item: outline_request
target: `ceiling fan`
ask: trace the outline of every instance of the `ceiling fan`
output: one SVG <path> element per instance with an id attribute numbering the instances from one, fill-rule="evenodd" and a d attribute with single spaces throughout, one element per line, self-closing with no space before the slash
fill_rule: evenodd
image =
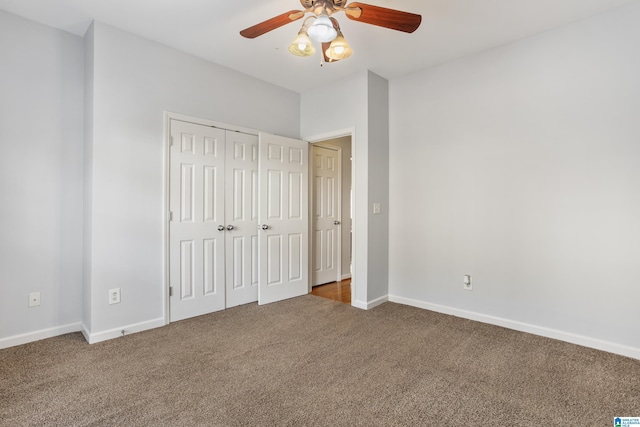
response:
<path id="1" fill-rule="evenodd" d="M 298 56 L 309 56 L 314 54 L 315 50 L 311 39 L 318 41 L 322 44 L 323 59 L 327 62 L 334 62 L 351 56 L 352 50 L 344 38 L 338 22 L 332 15 L 339 12 L 344 12 L 347 17 L 352 20 L 408 33 L 414 32 L 421 24 L 421 15 L 362 3 L 354 2 L 347 4 L 347 0 L 299 0 L 304 10 L 292 10 L 240 31 L 241 36 L 253 39 L 275 29 L 302 18 L 308 13 L 313 14 L 306 18 L 296 38 L 288 48 L 291 53 Z"/>

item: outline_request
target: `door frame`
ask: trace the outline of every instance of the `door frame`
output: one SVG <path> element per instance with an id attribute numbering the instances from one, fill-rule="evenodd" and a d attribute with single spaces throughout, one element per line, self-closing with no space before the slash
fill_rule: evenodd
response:
<path id="1" fill-rule="evenodd" d="M 163 116 L 163 182 L 163 224 L 164 228 L 162 245 L 163 249 L 163 291 L 162 295 L 164 311 L 164 325 L 170 324 L 170 308 L 169 287 L 170 289 L 169 262 L 169 229 L 170 201 L 169 197 L 170 183 L 170 176 L 171 120 L 176 120 L 209 127 L 213 127 L 232 131 L 236 131 L 257 136 L 260 131 L 253 129 L 239 126 L 173 112 L 168 111 L 164 111 Z"/>
<path id="2" fill-rule="evenodd" d="M 357 254 L 355 242 L 357 241 L 356 234 L 356 205 L 354 202 L 356 199 L 356 188 L 355 183 L 357 163 L 356 161 L 357 151 L 354 143 L 356 136 L 355 127 L 352 127 L 310 136 L 304 136 L 300 138 L 312 144 L 321 143 L 325 141 L 347 136 L 351 136 L 351 204 L 352 208 L 351 229 L 352 236 L 351 253 L 351 306 L 356 300 L 356 272 Z M 309 269 L 310 273 L 309 286 L 309 292 L 311 292 L 312 282 L 312 256 L 313 252 L 312 241 L 312 237 L 309 240 Z M 309 232 L 313 234 L 312 225 L 312 218 L 310 218 Z M 312 181 L 310 178 L 309 183 L 309 189 L 311 195 L 312 193 Z M 312 216 L 311 196 L 309 200 L 310 205 L 309 211 Z M 311 157 L 311 148 L 309 154 Z M 312 159 L 309 159 L 310 165 Z"/>
<path id="3" fill-rule="evenodd" d="M 312 152 L 315 147 L 336 151 L 340 159 L 340 165 L 338 185 L 338 199 L 337 208 L 339 213 L 340 225 L 337 229 L 337 239 L 338 244 L 336 266 L 336 281 L 339 282 L 342 280 L 342 232 L 343 228 L 342 207 L 342 163 L 341 159 L 342 153 L 342 147 L 324 143 L 329 140 L 310 144 L 309 177 L 310 181 L 315 177 L 315 159 Z M 310 228 L 312 232 L 309 237 L 311 242 L 312 251 L 308 254 L 312 259 L 311 263 L 312 267 L 314 266 L 315 252 L 315 234 L 313 231 L 314 212 L 310 210 Z M 316 194 L 316 187 L 310 182 L 310 208 L 312 209 Z M 314 287 L 313 270 L 311 273 L 312 282 L 309 287 Z"/>

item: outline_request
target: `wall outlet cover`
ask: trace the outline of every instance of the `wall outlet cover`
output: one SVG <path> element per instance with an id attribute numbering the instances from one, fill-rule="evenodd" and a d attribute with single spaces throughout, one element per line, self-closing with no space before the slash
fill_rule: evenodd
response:
<path id="1" fill-rule="evenodd" d="M 117 304 L 121 302 L 121 295 L 120 288 L 114 288 L 109 290 L 109 304 Z"/>
<path id="2" fill-rule="evenodd" d="M 40 292 L 33 292 L 29 294 L 29 307 L 35 307 L 40 305 Z"/>

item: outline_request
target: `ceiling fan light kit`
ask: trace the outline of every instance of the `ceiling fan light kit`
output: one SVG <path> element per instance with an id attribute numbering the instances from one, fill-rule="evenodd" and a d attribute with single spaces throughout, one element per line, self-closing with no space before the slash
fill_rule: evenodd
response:
<path id="1" fill-rule="evenodd" d="M 298 34 L 295 39 L 288 48 L 290 53 L 294 55 L 304 57 L 314 55 L 316 51 L 304 27 Z"/>
<path id="2" fill-rule="evenodd" d="M 322 54 L 326 62 L 333 62 L 350 57 L 353 52 L 342 34 L 337 20 L 331 16 L 338 12 L 344 12 L 348 19 L 412 34 L 421 24 L 421 15 L 356 2 L 346 5 L 347 0 L 299 0 L 305 11 L 292 10 L 241 31 L 241 35 L 248 38 L 254 38 L 294 21 L 301 19 L 307 12 L 314 15 L 307 18 L 297 36 L 287 50 L 294 55 L 303 57 L 313 55 L 315 51 L 311 39 L 315 40 L 322 44 Z"/>
<path id="3" fill-rule="evenodd" d="M 331 62 L 340 60 L 348 58 L 352 54 L 352 50 L 344 38 L 341 33 L 332 41 L 332 42 L 329 48 L 325 51 L 325 55 L 331 60 Z"/>
<path id="4" fill-rule="evenodd" d="M 316 19 L 312 26 L 308 29 L 309 36 L 313 39 L 318 41 L 322 43 L 326 42 L 330 42 L 337 37 L 337 32 L 328 16 L 326 12 L 323 11 Z"/>

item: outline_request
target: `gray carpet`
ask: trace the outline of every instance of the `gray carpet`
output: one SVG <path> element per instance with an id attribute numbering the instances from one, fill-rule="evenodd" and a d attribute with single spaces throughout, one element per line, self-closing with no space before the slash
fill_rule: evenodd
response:
<path id="1" fill-rule="evenodd" d="M 5 426 L 249 426 L 379 426 L 612 426 L 614 416 L 640 416 L 640 361 L 514 331 L 388 302 L 368 312 L 309 295 L 265 306 L 251 304 L 171 324 L 165 327 L 89 346 L 78 332 L 0 351 L 0 425 Z"/>

